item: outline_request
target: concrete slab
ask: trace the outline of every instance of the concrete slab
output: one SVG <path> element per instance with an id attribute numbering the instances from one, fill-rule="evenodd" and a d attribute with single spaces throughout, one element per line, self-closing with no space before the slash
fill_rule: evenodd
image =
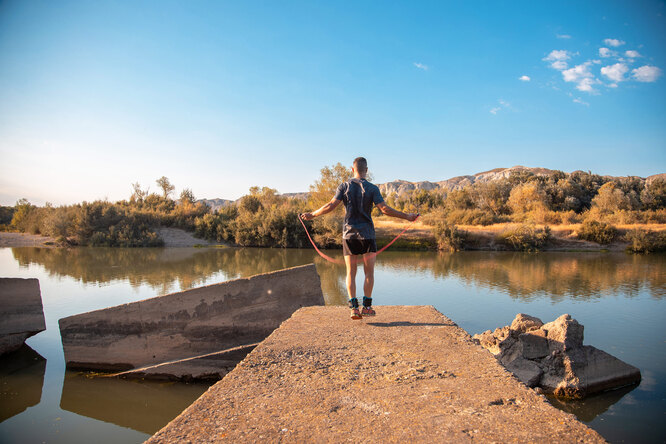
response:
<path id="1" fill-rule="evenodd" d="M 0 355 L 17 350 L 22 347 L 26 339 L 46 329 L 40 290 L 38 279 L 6 278 L 0 278 L 0 320 Z"/>
<path id="2" fill-rule="evenodd" d="M 546 399 L 521 383 L 499 364 L 491 354 L 473 342 L 470 336 L 450 320 L 429 306 L 379 306 L 377 317 L 352 322 L 345 307 L 308 307 L 299 310 L 247 356 L 235 369 L 147 442 L 152 443 L 199 442 L 507 442 L 605 442 L 599 434 L 578 421 L 574 416 L 554 408 Z"/>
<path id="3" fill-rule="evenodd" d="M 202 287 L 61 319 L 59 323 L 67 368 L 103 371 L 121 371 L 185 359 L 260 342 L 301 306 L 324 305 L 320 279 L 313 264 Z"/>

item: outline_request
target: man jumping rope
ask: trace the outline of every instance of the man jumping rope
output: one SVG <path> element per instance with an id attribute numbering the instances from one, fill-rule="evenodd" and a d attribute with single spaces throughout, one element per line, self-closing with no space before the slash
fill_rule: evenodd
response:
<path id="1" fill-rule="evenodd" d="M 378 187 L 366 180 L 367 168 L 367 160 L 362 157 L 357 157 L 353 162 L 352 172 L 354 177 L 338 186 L 335 196 L 326 204 L 312 213 L 305 213 L 300 216 L 305 220 L 310 220 L 318 216 L 329 213 L 337 208 L 340 203 L 344 202 L 346 212 L 343 227 L 343 238 L 342 242 L 344 259 L 346 267 L 346 285 L 349 296 L 349 305 L 352 319 L 362 319 L 362 316 L 373 316 L 377 313 L 372 307 L 372 294 L 374 283 L 374 268 L 377 249 L 375 230 L 371 215 L 374 203 L 382 213 L 389 216 L 414 221 L 419 214 L 401 212 L 386 205 Z M 365 280 L 364 285 L 363 309 L 359 312 L 359 305 L 356 296 L 356 285 L 355 281 L 359 255 L 363 260 Z"/>

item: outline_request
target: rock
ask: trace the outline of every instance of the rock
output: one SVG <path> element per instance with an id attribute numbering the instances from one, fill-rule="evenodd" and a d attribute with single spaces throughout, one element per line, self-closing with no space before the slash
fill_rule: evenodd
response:
<path id="1" fill-rule="evenodd" d="M 46 329 L 39 284 L 38 279 L 0 278 L 0 320 L 0 355 L 17 350 L 22 347 L 26 339 Z"/>
<path id="2" fill-rule="evenodd" d="M 554 321 L 543 325 L 541 329 L 546 331 L 550 351 L 564 350 L 565 351 L 582 347 L 583 343 L 583 333 L 584 327 L 580 324 L 568 314 L 563 314 Z"/>
<path id="3" fill-rule="evenodd" d="M 543 322 L 538 318 L 534 317 L 524 314 L 521 313 L 517 314 L 510 327 L 510 330 L 517 332 L 523 333 L 531 331 L 538 329 L 543 326 Z"/>
<path id="4" fill-rule="evenodd" d="M 583 346 L 583 337 L 584 327 L 566 313 L 552 322 L 544 324 L 537 318 L 522 314 L 518 314 L 510 326 L 498 328 L 493 332 L 488 331 L 476 336 L 478 343 L 492 352 L 498 361 L 514 374 L 517 378 L 530 387 L 538 386 L 546 393 L 551 393 L 558 397 L 567 399 L 584 397 L 591 394 L 639 382 L 641 378 L 640 370 L 592 346 Z"/>
<path id="5" fill-rule="evenodd" d="M 519 340 L 522 345 L 522 356 L 527 359 L 542 358 L 550 354 L 550 350 L 545 330 L 534 330 L 520 335 Z"/>
<path id="6" fill-rule="evenodd" d="M 522 358 L 517 358 L 504 367 L 511 372 L 522 382 L 529 387 L 535 387 L 539 384 L 543 371 L 537 364 L 529 360 Z"/>

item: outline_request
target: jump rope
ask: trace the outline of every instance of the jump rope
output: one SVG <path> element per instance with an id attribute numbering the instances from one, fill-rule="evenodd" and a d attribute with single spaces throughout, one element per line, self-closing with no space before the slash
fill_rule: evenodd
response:
<path id="1" fill-rule="evenodd" d="M 332 258 L 320 251 L 314 242 L 303 220 L 302 215 L 299 215 L 298 217 L 306 233 L 309 240 L 316 251 L 321 257 L 329 262 L 340 265 L 344 265 L 344 261 L 337 259 Z M 393 240 L 376 252 L 376 256 L 384 251 L 389 247 L 409 229 L 416 221 L 420 215 L 417 214 L 417 217 L 394 238 Z"/>

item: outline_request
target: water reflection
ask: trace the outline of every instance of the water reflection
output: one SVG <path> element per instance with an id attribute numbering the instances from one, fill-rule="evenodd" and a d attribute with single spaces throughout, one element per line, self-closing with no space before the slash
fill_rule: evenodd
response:
<path id="1" fill-rule="evenodd" d="M 557 398 L 553 396 L 548 396 L 549 401 L 558 408 L 568 413 L 574 414 L 578 419 L 584 422 L 590 422 L 598 416 L 604 413 L 613 405 L 622 399 L 626 395 L 639 386 L 637 384 L 632 385 L 594 395 L 581 400 L 574 400 L 568 401 Z"/>
<path id="2" fill-rule="evenodd" d="M 445 253 L 426 255 L 422 253 L 390 252 L 381 257 L 380 266 L 397 270 L 429 273 L 438 278 L 452 277 L 485 288 L 500 290 L 516 298 L 528 300 L 545 295 L 555 301 L 565 298 L 580 299 L 597 298 L 610 293 L 621 293 L 628 297 L 635 297 L 646 287 L 652 297 L 659 299 L 666 295 L 665 255 L 640 256 L 636 255 L 596 253 L 563 253 L 559 252 L 534 254 L 520 253 L 481 252 Z"/>
<path id="3" fill-rule="evenodd" d="M 46 363 L 46 359 L 25 344 L 20 350 L 0 356 L 0 422 L 10 418 L 39 403 L 41 399 Z"/>
<path id="4" fill-rule="evenodd" d="M 611 293 L 621 293 L 630 299 L 646 289 L 653 298 L 660 299 L 666 295 L 666 255 L 651 255 L 647 256 L 599 253 L 543 253 L 537 254 L 489 252 L 437 253 L 409 252 L 387 252 L 378 257 L 378 269 L 423 274 L 443 279 L 450 277 L 485 288 L 499 290 L 523 300 L 546 297 L 556 301 L 566 298 L 587 300 Z M 132 286 L 148 285 L 164 293 L 191 288 L 205 284 L 211 275 L 222 272 L 227 280 L 315 262 L 322 281 L 322 288 L 329 304 L 345 304 L 344 268 L 321 260 L 312 250 L 256 249 L 167 249 L 163 248 L 147 249 L 78 248 L 68 249 L 13 248 L 13 255 L 20 265 L 40 264 L 52 275 L 70 276 L 84 283 L 107 283 L 117 280 L 128 280 Z"/>
<path id="5" fill-rule="evenodd" d="M 66 371 L 60 405 L 61 409 L 149 434 L 153 434 L 163 427 L 197 399 L 210 386 L 207 384 L 191 384 L 168 382 L 140 381 L 109 378 L 90 378 L 82 373 Z"/>

